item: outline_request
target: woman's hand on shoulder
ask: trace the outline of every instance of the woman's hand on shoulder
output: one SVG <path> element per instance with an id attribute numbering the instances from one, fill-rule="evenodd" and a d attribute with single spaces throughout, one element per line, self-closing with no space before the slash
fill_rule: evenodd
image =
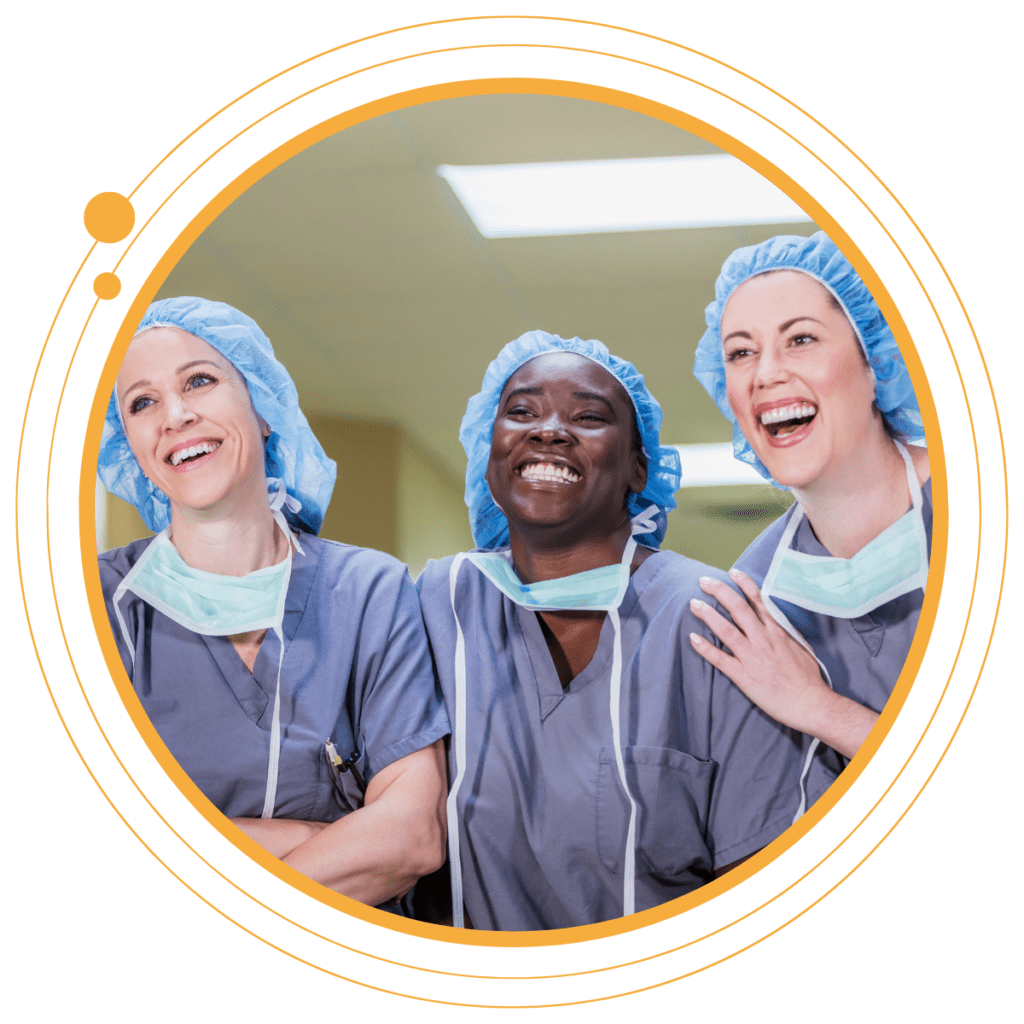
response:
<path id="1" fill-rule="evenodd" d="M 766 608 L 757 585 L 738 569 L 729 573 L 742 591 L 740 595 L 725 583 L 707 576 L 701 578 L 701 588 L 730 614 L 732 622 L 701 599 L 691 600 L 693 614 L 706 624 L 728 650 L 722 650 L 697 633 L 690 633 L 691 646 L 719 671 L 728 677 L 750 700 L 774 720 L 789 727 L 816 737 L 846 756 L 853 757 L 878 717 L 873 711 L 834 693 L 823 678 L 815 657 L 774 620 Z"/>

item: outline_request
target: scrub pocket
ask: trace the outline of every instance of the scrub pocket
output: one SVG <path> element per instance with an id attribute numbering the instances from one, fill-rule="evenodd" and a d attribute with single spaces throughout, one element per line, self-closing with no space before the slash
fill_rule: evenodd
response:
<path id="1" fill-rule="evenodd" d="M 630 790 L 637 805 L 637 872 L 673 881 L 683 881 L 689 876 L 706 877 L 712 870 L 712 859 L 705 842 L 711 788 L 716 764 L 674 749 L 637 746 L 623 748 L 623 758 Z M 629 802 L 623 790 L 616 765 L 614 747 L 601 748 L 597 791 L 596 830 L 597 853 L 604 866 L 613 873 L 621 872 L 629 819 Z"/>

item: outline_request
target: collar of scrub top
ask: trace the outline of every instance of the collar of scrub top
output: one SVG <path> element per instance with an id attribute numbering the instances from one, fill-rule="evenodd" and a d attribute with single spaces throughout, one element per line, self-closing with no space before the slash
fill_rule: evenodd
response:
<path id="1" fill-rule="evenodd" d="M 549 582 L 561 586 L 563 603 L 556 602 L 559 595 L 555 588 L 545 589 L 542 604 L 538 604 L 534 593 L 516 577 L 510 566 L 507 573 L 493 573 L 495 566 L 490 561 L 478 562 L 477 552 L 459 553 L 453 559 L 449 572 L 451 606 L 456 628 L 455 671 L 455 713 L 452 725 L 456 772 L 446 805 L 454 928 L 465 927 L 457 802 L 466 769 L 466 706 L 467 672 L 464 636 L 458 615 L 455 598 L 457 577 L 461 565 L 468 560 L 495 586 L 513 602 L 530 610 L 599 610 L 608 613 L 613 627 L 613 654 L 610 683 L 609 706 L 617 771 L 630 806 L 630 814 L 625 843 L 623 891 L 623 917 L 635 912 L 635 857 L 637 804 L 628 786 L 621 747 L 621 687 L 622 669 L 621 626 L 618 610 L 627 589 L 638 536 L 650 535 L 656 528 L 657 518 L 664 511 L 652 504 L 631 519 L 631 533 L 619 563 Z M 617 575 L 614 592 L 610 594 L 606 572 L 610 569 Z M 507 551 L 487 553 L 504 562 Z"/>
<path id="2" fill-rule="evenodd" d="M 302 555 L 303 550 L 284 517 L 282 508 L 296 514 L 302 507 L 298 500 L 287 493 L 282 479 L 268 479 L 268 497 L 273 518 L 289 542 L 285 561 L 239 578 L 210 573 L 190 567 L 183 560 L 170 539 L 168 526 L 158 534 L 125 576 L 115 591 L 112 603 L 134 666 L 135 649 L 119 606 L 121 598 L 130 591 L 172 620 L 190 631 L 204 635 L 225 636 L 265 629 L 272 630 L 279 640 L 279 654 L 269 748 L 267 777 L 262 818 L 272 818 L 276 802 L 280 752 L 280 695 L 284 648 L 283 619 L 292 566 L 292 547 Z"/>

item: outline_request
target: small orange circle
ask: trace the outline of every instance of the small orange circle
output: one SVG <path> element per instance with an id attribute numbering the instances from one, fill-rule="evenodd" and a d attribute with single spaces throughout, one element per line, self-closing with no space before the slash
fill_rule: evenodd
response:
<path id="1" fill-rule="evenodd" d="M 114 273 L 105 272 L 100 274 L 95 278 L 93 287 L 96 295 L 101 299 L 109 300 L 114 298 L 119 294 L 121 287 L 121 283 L 118 277 Z"/>
<path id="2" fill-rule="evenodd" d="M 127 198 L 116 192 L 104 192 L 93 197 L 87 204 L 84 214 L 85 226 L 90 235 L 99 241 L 110 243 L 121 241 L 129 234 L 135 224 L 135 212 L 131 203 Z"/>

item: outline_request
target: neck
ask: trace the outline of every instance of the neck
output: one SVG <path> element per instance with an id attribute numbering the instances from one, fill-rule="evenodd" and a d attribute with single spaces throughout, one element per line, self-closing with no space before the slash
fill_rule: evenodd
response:
<path id="1" fill-rule="evenodd" d="M 883 430 L 880 436 L 874 433 L 859 449 L 855 458 L 847 461 L 840 473 L 817 481 L 805 488 L 793 489 L 817 538 L 830 554 L 837 557 L 850 558 L 905 514 L 913 504 L 905 464 L 893 440 Z"/>
<path id="2" fill-rule="evenodd" d="M 278 526 L 270 509 L 265 490 L 263 494 L 244 500 L 240 497 L 215 508 L 197 510 L 184 508 L 172 504 L 171 538 L 182 559 L 191 567 L 219 575 L 240 576 L 282 562 L 287 555 L 289 542 Z"/>
<path id="3" fill-rule="evenodd" d="M 631 525 L 628 517 L 622 525 L 610 534 L 595 538 L 577 539 L 571 542 L 522 532 L 510 526 L 510 545 L 514 570 L 522 582 L 527 583 L 559 578 L 614 564 L 621 560 L 631 533 Z"/>

